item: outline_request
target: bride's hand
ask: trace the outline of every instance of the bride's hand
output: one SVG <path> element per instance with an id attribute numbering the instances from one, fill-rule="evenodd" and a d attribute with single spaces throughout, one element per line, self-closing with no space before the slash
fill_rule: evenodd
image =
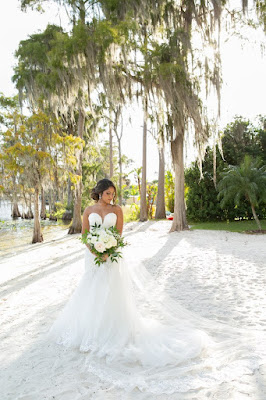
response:
<path id="1" fill-rule="evenodd" d="M 102 256 L 102 260 L 105 262 L 107 260 L 108 256 L 109 255 L 105 254 Z"/>

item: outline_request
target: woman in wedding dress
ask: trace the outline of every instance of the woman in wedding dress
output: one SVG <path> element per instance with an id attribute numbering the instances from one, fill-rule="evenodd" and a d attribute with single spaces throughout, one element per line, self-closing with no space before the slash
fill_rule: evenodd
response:
<path id="1" fill-rule="evenodd" d="M 86 363 L 82 366 L 85 371 L 90 371 L 105 381 L 127 390 L 136 388 L 156 394 L 182 392 L 201 387 L 209 387 L 234 379 L 258 367 L 262 354 L 258 339 L 255 334 L 242 331 L 214 321 L 209 321 L 185 309 L 167 295 L 156 283 L 145 267 L 137 261 L 137 254 L 130 254 L 130 246 L 124 249 L 124 255 L 117 263 L 104 256 L 102 265 L 98 266 L 94 263 L 95 256 L 86 244 L 85 255 L 85 273 L 74 293 L 49 331 L 49 337 L 61 345 L 86 353 Z M 106 228 L 115 226 L 122 236 L 123 228 L 123 215 L 121 207 L 115 204 L 116 192 L 115 186 L 109 179 L 102 179 L 92 191 L 92 198 L 96 201 L 95 205 L 87 207 L 84 211 L 82 233 L 96 223 Z"/>

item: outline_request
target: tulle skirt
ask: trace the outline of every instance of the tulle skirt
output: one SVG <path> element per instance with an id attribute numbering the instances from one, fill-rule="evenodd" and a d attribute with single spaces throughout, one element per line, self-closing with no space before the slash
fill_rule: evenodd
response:
<path id="1" fill-rule="evenodd" d="M 211 387 L 234 379 L 257 368 L 265 357 L 264 338 L 253 332 L 248 332 L 202 318 L 185 309 L 167 295 L 157 284 L 144 266 L 136 262 L 136 257 L 128 251 L 124 251 L 124 257 L 116 263 L 109 260 L 101 266 L 94 265 L 94 257 L 86 248 L 85 253 L 85 272 L 77 288 L 48 333 L 49 338 L 59 344 L 86 353 L 86 362 L 80 366 L 82 370 L 92 372 L 103 380 L 128 391 L 136 388 L 156 394 L 182 392 L 203 387 Z"/>

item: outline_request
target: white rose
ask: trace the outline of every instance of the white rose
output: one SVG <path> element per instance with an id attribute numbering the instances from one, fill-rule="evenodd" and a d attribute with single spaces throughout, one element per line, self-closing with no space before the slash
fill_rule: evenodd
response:
<path id="1" fill-rule="evenodd" d="M 106 249 L 106 248 L 103 242 L 99 241 L 100 242 L 95 243 L 95 249 L 99 252 L 103 253 Z"/>
<path id="2" fill-rule="evenodd" d="M 113 248 L 113 241 L 112 240 L 108 240 L 107 244 L 106 242 L 105 245 L 107 249 L 110 249 L 112 246 Z"/>
<path id="3" fill-rule="evenodd" d="M 92 236 L 90 240 L 91 243 L 94 244 L 96 243 L 98 239 L 97 236 Z"/>
<path id="4" fill-rule="evenodd" d="M 104 243 L 108 242 L 109 238 L 109 235 L 104 232 L 101 232 L 99 236 L 99 240 Z"/>
<path id="5" fill-rule="evenodd" d="M 111 237 L 109 242 L 108 242 L 110 246 L 110 247 L 108 248 L 113 247 L 117 246 L 117 240 L 113 237 Z"/>

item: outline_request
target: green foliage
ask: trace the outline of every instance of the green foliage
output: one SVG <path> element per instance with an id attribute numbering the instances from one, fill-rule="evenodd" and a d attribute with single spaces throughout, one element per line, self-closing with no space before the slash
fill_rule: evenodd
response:
<path id="1" fill-rule="evenodd" d="M 249 155 L 246 155 L 242 163 L 238 166 L 231 166 L 222 174 L 222 178 L 218 185 L 219 194 L 217 199 L 221 199 L 221 206 L 223 207 L 233 199 L 235 205 L 237 206 L 241 204 L 242 199 L 244 199 L 250 203 L 253 207 L 258 207 L 260 203 L 264 203 L 266 206 L 266 166 L 259 167 L 259 163 L 257 160 L 253 160 Z"/>
<path id="2" fill-rule="evenodd" d="M 167 171 L 165 175 L 165 201 L 167 210 L 171 212 L 172 214 L 174 211 L 174 179 L 172 174 L 171 171 Z"/>
<path id="3" fill-rule="evenodd" d="M 182 131 L 188 120 L 195 122 L 195 142 L 200 147 L 207 137 L 203 109 L 199 96 L 202 80 L 204 78 L 207 92 L 210 84 L 214 85 L 219 97 L 220 89 L 219 54 L 217 52 L 216 26 L 220 26 L 220 17 L 226 2 L 212 2 L 184 3 L 181 8 L 179 3 L 171 1 L 102 0 L 97 2 L 90 0 L 53 0 L 71 11 L 73 29 L 68 35 L 61 28 L 50 26 L 42 33 L 33 35 L 27 40 L 22 42 L 17 53 L 19 63 L 15 71 L 14 79 L 20 91 L 24 90 L 34 105 L 41 100 L 54 107 L 52 100 L 72 117 L 78 107 L 85 109 L 92 106 L 95 94 L 104 91 L 109 103 L 124 103 L 126 99 L 132 98 L 137 82 L 144 92 L 156 93 L 157 98 L 163 98 L 167 106 L 168 114 L 177 133 Z M 88 199 L 91 186 L 99 179 L 107 175 L 106 168 L 97 158 L 83 162 L 84 199 Z M 240 145 L 226 149 L 228 158 L 226 162 L 234 165 L 242 160 Z M 167 184 L 166 205 L 171 212 L 174 208 L 174 182 Z M 202 211 L 206 200 L 210 203 L 211 219 L 215 213 L 215 202 L 202 187 L 203 193 L 196 199 L 202 201 Z M 45 0 L 19 0 L 23 9 L 28 7 L 39 8 L 46 3 Z M 265 9 L 261 1 L 256 1 L 257 10 L 263 24 Z M 212 57 L 205 58 L 203 48 L 213 51 Z M 168 139 L 172 140 L 173 131 L 168 123 Z M 79 178 L 73 173 L 71 179 L 74 184 Z M 188 204 L 192 194 L 192 183 L 188 195 Z M 209 189 L 215 193 L 210 181 Z M 247 143 L 243 142 L 243 150 L 247 147 Z M 207 212 L 200 218 L 208 218 Z M 75 159 L 73 155 L 71 159 L 74 165 Z M 194 41 L 194 31 L 197 37 Z M 196 206 L 191 203 L 192 208 Z"/>
<path id="4" fill-rule="evenodd" d="M 29 6 L 32 9 L 36 9 L 38 11 L 42 12 L 43 8 L 42 10 L 41 4 L 43 3 L 43 0 L 21 0 L 21 8 L 24 12 Z"/>
<path id="5" fill-rule="evenodd" d="M 208 221 L 241 219 L 245 218 L 249 219 L 253 217 L 249 202 L 244 197 L 236 206 L 233 199 L 229 200 L 223 210 L 217 198 L 218 193 L 213 180 L 213 151 L 208 147 L 202 167 L 203 179 L 200 179 L 200 173 L 197 164 L 193 163 L 191 167 L 185 171 L 185 180 L 188 190 L 186 201 L 188 219 L 192 221 Z M 266 163 L 265 152 L 266 131 L 263 128 L 263 118 L 261 118 L 261 128 L 254 127 L 250 122 L 238 116 L 234 121 L 225 128 L 222 138 L 222 142 L 224 161 L 217 148 L 216 163 L 216 179 L 218 183 L 221 180 L 224 172 L 229 166 L 229 162 L 235 166 L 243 160 L 246 154 L 256 156 L 260 161 L 262 166 Z M 261 217 L 265 214 L 265 206 L 261 203 L 258 212 Z"/>
<path id="6" fill-rule="evenodd" d="M 124 222 L 126 222 L 137 221 L 140 217 L 140 207 L 138 204 L 134 203 L 132 203 L 128 209 L 128 205 L 124 211 Z"/>
<path id="7" fill-rule="evenodd" d="M 147 210 L 149 219 L 152 219 L 154 210 L 154 205 L 157 193 L 158 187 L 157 183 L 147 184 L 147 189 L 146 194 L 147 192 Z"/>
<path id="8" fill-rule="evenodd" d="M 48 186 L 58 191 L 59 187 L 66 181 L 69 175 L 75 182 L 75 170 L 77 163 L 75 152 L 83 146 L 83 141 L 79 138 L 74 137 L 65 133 L 57 120 L 52 116 L 39 111 L 27 117 L 18 113 L 17 108 L 17 99 L 11 103 L 7 97 L 6 101 L 1 101 L 2 106 L 1 113 L 6 129 L 0 132 L 2 144 L 0 152 L 0 160 L 4 173 L 5 180 L 2 183 L 6 194 L 12 198 L 19 193 L 23 194 L 27 193 L 29 198 L 32 193 L 32 188 L 39 188 L 44 183 Z"/>
<path id="9" fill-rule="evenodd" d="M 254 158 L 261 158 L 264 163 L 266 163 L 266 130 L 256 127 L 247 120 L 246 120 L 241 117 L 236 117 L 233 122 L 227 125 L 223 133 L 222 138 L 222 143 L 223 151 L 225 162 L 229 165 L 238 165 L 243 161 L 245 154 L 249 155 Z M 262 124 L 263 118 L 260 124 Z"/>
<path id="10" fill-rule="evenodd" d="M 63 202 L 55 202 L 55 212 L 53 213 L 56 218 L 58 219 L 62 219 L 63 215 L 67 209 L 67 205 L 66 202 L 62 203 Z"/>
<path id="11" fill-rule="evenodd" d="M 88 141 L 85 147 L 84 152 L 84 157 L 82 165 L 82 180 L 83 184 L 82 205 L 83 210 L 89 205 L 94 204 L 94 202 L 90 196 L 91 191 L 98 181 L 109 176 L 110 169 L 109 156 L 109 144 L 106 140 L 103 144 L 97 146 Z M 113 152 L 114 174 L 112 179 L 116 185 L 118 181 L 118 167 L 117 150 L 114 145 Z"/>
<path id="12" fill-rule="evenodd" d="M 61 81 L 61 77 L 62 69 L 65 68 L 64 63 L 64 55 L 61 51 L 65 51 L 65 46 L 62 46 L 63 42 L 59 37 L 66 39 L 68 35 L 63 32 L 62 28 L 54 25 L 48 25 L 44 32 L 31 35 L 29 39 L 21 41 L 18 49 L 15 54 L 18 59 L 18 64 L 14 69 L 15 73 L 12 79 L 19 90 L 29 89 L 29 83 L 39 88 L 40 95 L 48 91 L 55 93 L 57 84 Z M 59 69 L 58 62 L 60 62 L 61 71 Z M 40 99 L 34 99 L 37 101 Z"/>
<path id="13" fill-rule="evenodd" d="M 195 162 L 190 169 L 185 171 L 185 181 L 188 188 L 188 192 L 186 201 L 187 211 L 187 216 L 188 220 L 196 221 L 201 221 L 222 220 L 225 218 L 224 213 L 221 208 L 217 199 L 217 192 L 213 182 L 212 175 L 209 171 L 207 164 L 208 161 L 206 160 L 203 165 L 203 179 L 200 178 L 200 172 L 198 167 Z"/>
<path id="14" fill-rule="evenodd" d="M 88 245 L 95 256 L 95 261 L 94 259 L 95 264 L 99 266 L 108 260 L 103 260 L 103 256 L 108 255 L 110 258 L 111 262 L 118 262 L 118 259 L 122 257 L 121 249 L 127 245 L 124 239 L 120 234 L 116 227 L 112 227 L 103 229 L 100 225 L 94 224 L 91 229 L 89 233 L 86 229 L 84 234 L 80 237 L 81 242 Z M 105 248 L 107 242 L 112 236 L 116 241 L 117 244 L 114 246 Z M 95 241 L 102 243 L 105 249 L 102 253 L 98 251 L 95 246 Z M 104 232 L 107 237 L 101 240 L 101 236 Z"/>

